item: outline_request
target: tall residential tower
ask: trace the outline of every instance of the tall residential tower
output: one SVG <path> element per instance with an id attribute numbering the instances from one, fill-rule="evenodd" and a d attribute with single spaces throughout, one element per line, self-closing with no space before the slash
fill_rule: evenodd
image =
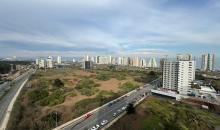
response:
<path id="1" fill-rule="evenodd" d="M 204 71 L 213 71 L 214 69 L 214 54 L 203 54 L 202 56 L 202 60 L 201 69 Z"/>

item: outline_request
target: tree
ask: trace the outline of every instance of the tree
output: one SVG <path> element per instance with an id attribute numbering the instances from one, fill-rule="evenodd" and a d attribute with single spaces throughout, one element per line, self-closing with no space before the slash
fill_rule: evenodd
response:
<path id="1" fill-rule="evenodd" d="M 154 71 L 150 71 L 148 74 L 148 75 L 153 76 L 155 76 L 156 75 Z"/>
<path id="2" fill-rule="evenodd" d="M 126 110 L 127 112 L 127 114 L 134 114 L 135 112 L 135 108 L 132 103 L 129 103 Z"/>
<path id="3" fill-rule="evenodd" d="M 54 86 L 59 87 L 63 87 L 64 85 L 64 83 L 59 79 L 55 79 L 54 82 Z"/>

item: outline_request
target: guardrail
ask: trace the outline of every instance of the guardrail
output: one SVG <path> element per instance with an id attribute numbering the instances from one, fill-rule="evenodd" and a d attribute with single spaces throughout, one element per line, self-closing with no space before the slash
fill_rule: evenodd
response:
<path id="1" fill-rule="evenodd" d="M 76 125 L 81 122 L 84 117 L 89 114 L 95 112 L 108 105 L 108 104 L 113 102 L 127 95 L 129 95 L 135 91 L 137 90 L 132 90 L 132 91 L 121 96 L 103 105 L 93 110 L 86 113 L 79 117 L 65 123 L 53 129 L 54 130 L 61 130 L 68 126 L 69 126 L 75 123 L 75 125 Z M 161 77 L 158 78 L 150 82 L 149 84 L 154 82 L 160 79 Z M 143 100 L 145 98 L 144 96 Z M 75 121 L 79 120 L 78 121 L 78 122 Z"/>
<path id="2" fill-rule="evenodd" d="M 115 123 L 121 118 L 125 115 L 126 115 L 126 111 L 125 110 L 122 114 L 117 117 L 112 121 L 110 122 L 105 126 L 100 130 L 105 130 L 111 126 Z M 134 106 L 136 106 L 144 100 L 147 96 L 145 95 L 144 97 L 134 104 Z"/>
<path id="3" fill-rule="evenodd" d="M 83 121 L 79 119 L 82 119 L 88 114 L 95 112 L 108 105 L 108 104 L 113 102 L 125 96 L 129 95 L 135 91 L 137 90 L 132 90 L 132 91 L 117 98 L 99 107 L 93 110 L 86 113 L 79 117 L 65 123 L 53 129 L 54 130 L 61 130 L 68 126 L 73 124 L 73 123 L 77 124 L 81 121 Z M 77 122 L 75 121 L 80 120 Z"/>

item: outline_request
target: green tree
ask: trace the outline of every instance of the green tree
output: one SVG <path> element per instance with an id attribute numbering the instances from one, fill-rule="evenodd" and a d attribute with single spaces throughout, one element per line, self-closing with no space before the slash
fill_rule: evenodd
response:
<path id="1" fill-rule="evenodd" d="M 127 114 L 134 114 L 135 112 L 135 108 L 133 104 L 131 103 L 129 103 L 127 109 L 126 108 Z"/>
<path id="2" fill-rule="evenodd" d="M 55 79 L 53 85 L 56 87 L 63 87 L 64 85 L 64 83 L 59 79 Z"/>

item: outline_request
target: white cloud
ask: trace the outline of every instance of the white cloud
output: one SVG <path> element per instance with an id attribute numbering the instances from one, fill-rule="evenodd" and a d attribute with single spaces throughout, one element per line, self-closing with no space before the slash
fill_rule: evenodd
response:
<path id="1" fill-rule="evenodd" d="M 205 9 L 188 9 L 173 7 L 160 7 L 168 1 L 164 0 L 160 1 L 130 0 L 64 0 L 21 0 L 19 1 L 11 0 L 0 1 L 0 46 L 5 41 L 10 42 L 27 43 L 31 45 L 46 46 L 58 46 L 66 48 L 67 47 L 81 49 L 81 52 L 90 53 L 88 52 L 94 53 L 95 49 L 99 49 L 96 53 L 103 53 L 107 50 L 114 53 L 128 53 L 148 55 L 152 54 L 156 55 L 173 54 L 162 48 L 166 45 L 170 47 L 177 46 L 184 46 L 185 43 L 200 47 L 200 44 L 207 45 L 219 46 L 220 36 L 219 38 L 220 31 L 219 16 L 212 11 L 214 10 L 219 12 L 219 9 L 212 3 Z M 30 51 L 26 47 L 24 53 L 28 53 L 38 54 L 41 50 Z M 47 51 L 50 52 L 68 53 L 61 50 Z"/>

